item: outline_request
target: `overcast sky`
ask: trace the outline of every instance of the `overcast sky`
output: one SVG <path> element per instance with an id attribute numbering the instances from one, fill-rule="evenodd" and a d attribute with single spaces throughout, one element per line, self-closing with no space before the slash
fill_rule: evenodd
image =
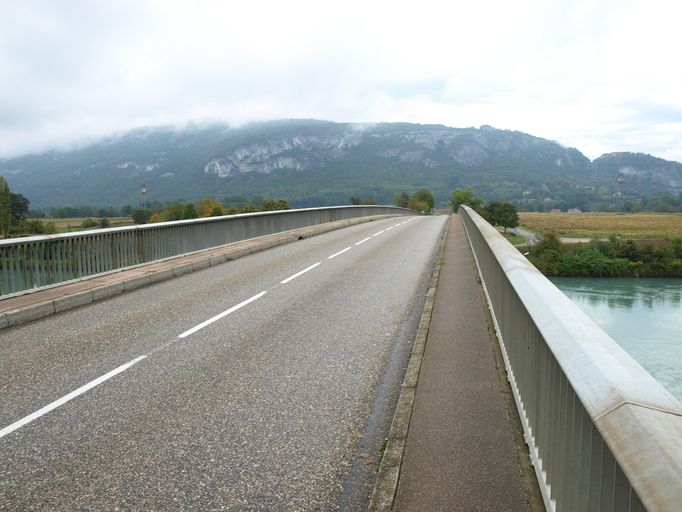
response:
<path id="1" fill-rule="evenodd" d="M 490 125 L 499 128 L 520 130 L 578 148 L 591 159 L 609 151 L 639 151 L 682 162 L 682 66 L 680 62 L 682 3 L 676 0 L 448 1 L 282 1 L 138 0 L 132 1 L 0 0 L 0 158 L 76 143 L 143 126 L 219 120 L 236 126 L 247 121 L 286 118 L 314 118 L 338 121 L 439 123 L 455 127 Z"/>

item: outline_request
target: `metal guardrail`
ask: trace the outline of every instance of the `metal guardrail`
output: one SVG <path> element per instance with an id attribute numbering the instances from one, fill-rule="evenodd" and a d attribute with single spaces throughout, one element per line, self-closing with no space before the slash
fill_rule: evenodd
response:
<path id="1" fill-rule="evenodd" d="M 529 262 L 491 226 L 469 207 L 462 207 L 459 212 L 462 216 L 481 276 L 533 462 L 547 510 L 556 511 L 682 511 L 682 405 Z"/>
<path id="2" fill-rule="evenodd" d="M 279 232 L 352 218 L 381 215 L 415 215 L 414 211 L 392 206 L 365 205 L 287 210 L 195 219 L 67 233 L 63 234 L 0 240 L 0 296 L 72 280 L 166 258 Z"/>

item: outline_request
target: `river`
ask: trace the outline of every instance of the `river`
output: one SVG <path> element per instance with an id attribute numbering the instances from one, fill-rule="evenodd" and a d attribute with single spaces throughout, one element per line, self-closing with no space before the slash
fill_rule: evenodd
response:
<path id="1" fill-rule="evenodd" d="M 682 279 L 606 279 L 584 278 L 551 278 L 552 282 L 559 288 L 637 361 L 675 396 L 682 401 Z"/>

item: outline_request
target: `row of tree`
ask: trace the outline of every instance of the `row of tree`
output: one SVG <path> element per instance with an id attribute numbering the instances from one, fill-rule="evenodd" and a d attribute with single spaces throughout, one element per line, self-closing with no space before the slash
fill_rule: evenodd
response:
<path id="1" fill-rule="evenodd" d="M 410 196 L 405 191 L 401 191 L 394 199 L 394 204 L 397 206 L 410 209 L 427 214 L 431 212 L 435 206 L 435 200 L 432 192 L 427 188 L 421 188 Z"/>
<path id="2" fill-rule="evenodd" d="M 519 225 L 519 218 L 516 206 L 510 202 L 505 202 L 495 201 L 484 204 L 482 200 L 476 196 L 472 188 L 462 189 L 458 188 L 453 191 L 451 203 L 454 211 L 457 211 L 461 205 L 466 205 L 473 209 L 493 225 L 502 227 L 506 233 L 507 228 L 513 228 Z"/>
<path id="3" fill-rule="evenodd" d="M 141 224 L 216 216 L 231 215 L 242 213 L 252 213 L 260 211 L 270 211 L 285 210 L 291 208 L 286 200 L 278 199 L 263 199 L 259 207 L 250 203 L 240 207 L 232 205 L 224 206 L 214 199 L 210 198 L 204 198 L 196 203 L 179 201 L 172 202 L 164 208 L 156 210 L 142 208 L 132 209 L 131 215 L 135 224 Z"/>

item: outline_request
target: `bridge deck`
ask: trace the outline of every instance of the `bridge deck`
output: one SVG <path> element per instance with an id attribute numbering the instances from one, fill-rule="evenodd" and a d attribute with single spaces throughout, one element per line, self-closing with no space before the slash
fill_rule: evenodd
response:
<path id="1" fill-rule="evenodd" d="M 542 503 L 532 486 L 526 490 L 519 459 L 527 456 L 514 440 L 515 411 L 508 411 L 505 396 L 511 392 L 496 366 L 502 364 L 495 357 L 494 335 L 489 331 L 482 288 L 478 281 L 474 260 L 459 215 L 452 215 L 445 247 L 444 259 L 437 290 L 407 438 L 393 510 L 404 511 L 443 510 L 480 510 L 511 511 L 536 510 Z"/>

